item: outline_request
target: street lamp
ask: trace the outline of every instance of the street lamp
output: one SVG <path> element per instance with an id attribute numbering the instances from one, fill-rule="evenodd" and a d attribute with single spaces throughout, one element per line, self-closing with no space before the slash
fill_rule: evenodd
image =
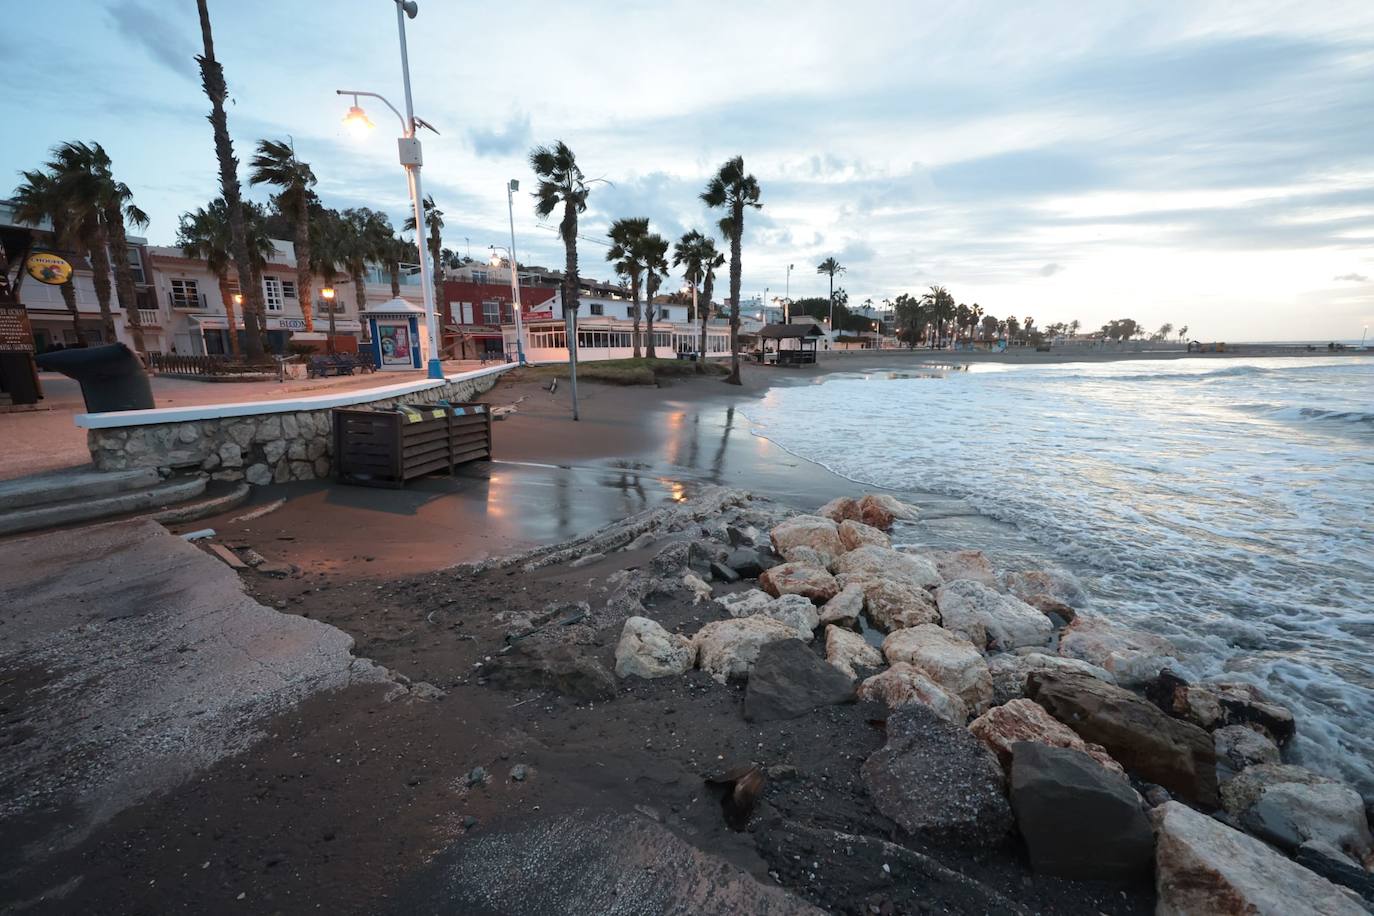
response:
<path id="1" fill-rule="evenodd" d="M 405 115 L 401 114 L 387 99 L 377 93 L 349 90 L 336 90 L 336 94 L 353 96 L 353 103 L 344 119 L 344 123 L 361 131 L 374 126 L 358 103 L 359 96 L 376 98 L 388 107 L 401 120 L 402 136 L 398 141 L 399 159 L 407 174 L 414 215 L 426 325 L 430 342 L 429 379 L 440 379 L 444 377 L 439 355 L 441 341 L 438 324 L 431 273 L 424 242 L 425 228 L 420 170 L 422 163 L 421 143 L 416 135 L 418 128 L 425 127 L 438 134 L 434 127 L 414 115 L 405 30 L 405 18 L 416 18 L 418 6 L 414 0 L 395 0 L 405 101 Z"/>
<path id="2" fill-rule="evenodd" d="M 786 271 L 784 319 L 784 323 L 790 323 L 790 275 L 795 265 L 788 263 Z"/>
<path id="3" fill-rule="evenodd" d="M 510 223 L 511 242 L 509 251 L 510 257 L 512 292 L 514 300 L 518 365 L 525 366 L 525 358 L 523 346 L 523 326 L 522 311 L 518 278 L 518 266 L 516 258 L 515 235 L 513 217 L 513 194 L 519 190 L 519 183 L 517 179 L 510 179 L 507 184 L 508 200 L 508 212 Z"/>
<path id="4" fill-rule="evenodd" d="M 510 265 L 511 275 L 512 300 L 517 340 L 517 357 L 519 365 L 525 365 L 523 346 L 523 328 L 517 269 L 515 265 L 515 259 L 510 249 L 500 246 L 488 246 L 492 253 L 489 262 L 491 267 L 499 267 L 501 259 L 499 253 L 504 252 Z"/>
<path id="5" fill-rule="evenodd" d="M 230 353 L 237 356 L 238 350 L 237 331 L 233 323 L 233 315 L 226 315 L 226 322 L 228 327 L 227 334 L 229 338 Z M 233 303 L 237 310 L 241 320 L 244 320 L 245 328 L 247 323 L 243 316 L 242 307 L 244 299 L 242 293 L 234 293 L 232 296 Z"/>

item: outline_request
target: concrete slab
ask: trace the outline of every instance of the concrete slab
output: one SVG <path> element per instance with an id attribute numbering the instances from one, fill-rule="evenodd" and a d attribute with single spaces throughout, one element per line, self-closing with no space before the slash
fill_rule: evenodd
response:
<path id="1" fill-rule="evenodd" d="M 67 524 L 88 522 L 146 510 L 165 508 L 200 496 L 206 491 L 207 479 L 202 476 L 169 479 L 146 488 L 105 495 L 74 498 L 60 503 L 30 506 L 10 511 L 0 511 L 0 535 L 5 535 L 39 530 Z"/>
<path id="2" fill-rule="evenodd" d="M 79 469 L 39 474 L 0 482 L 0 509 L 11 510 L 33 506 L 47 505 L 77 499 L 106 496 L 156 485 L 161 479 L 155 468 L 138 468 L 121 471 L 102 472 L 91 469 Z"/>
<path id="3" fill-rule="evenodd" d="M 270 718 L 317 692 L 388 679 L 385 670 L 351 655 L 352 638 L 323 623 L 270 610 L 246 596 L 236 575 L 218 560 L 150 521 L 58 532 L 0 543 L 0 703 L 6 710 L 0 764 L 0 873 L 36 865 L 49 855 L 76 842 L 117 813 L 186 779 L 190 774 L 253 745 Z"/>

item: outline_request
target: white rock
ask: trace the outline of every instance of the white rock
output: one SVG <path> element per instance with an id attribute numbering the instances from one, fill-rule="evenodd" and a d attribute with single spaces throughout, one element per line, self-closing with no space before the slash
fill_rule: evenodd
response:
<path id="1" fill-rule="evenodd" d="M 270 484 L 272 480 L 272 471 L 266 464 L 256 463 L 247 468 L 245 475 L 248 482 L 252 484 L 260 486 Z"/>
<path id="2" fill-rule="evenodd" d="M 742 618 L 709 622 L 703 626 L 692 639 L 698 654 L 698 666 L 722 684 L 732 678 L 747 678 L 762 646 L 773 641 L 798 638 L 798 629 L 767 616 L 756 615 Z"/>
<path id="3" fill-rule="evenodd" d="M 887 548 L 891 547 L 890 537 L 881 530 L 852 519 L 847 519 L 839 523 L 838 529 L 839 537 L 847 550 L 852 550 L 869 545 Z"/>
<path id="4" fill-rule="evenodd" d="M 1354 894 L 1296 864 L 1262 842 L 1237 831 L 1178 802 L 1170 801 L 1151 811 L 1156 833 L 1157 916 L 1293 916 L 1297 914 L 1321 914 L 1325 916 L 1369 916 Z"/>
<path id="5" fill-rule="evenodd" d="M 723 595 L 715 599 L 717 604 L 721 605 L 731 617 L 746 617 L 754 615 L 773 602 L 773 597 L 758 589 L 750 589 L 745 591 Z"/>
<path id="6" fill-rule="evenodd" d="M 1366 817 L 1363 799 L 1357 791 L 1341 782 L 1299 766 L 1270 763 L 1251 765 L 1221 788 L 1224 808 L 1249 831 L 1286 848 L 1290 851 L 1308 841 L 1320 844 L 1362 868 L 1374 867 L 1374 841 Z"/>
<path id="7" fill-rule="evenodd" d="M 1035 595 L 1046 594 L 1075 608 L 1081 607 L 1087 600 L 1086 593 L 1078 579 L 1070 571 L 1059 569 L 1037 570 L 1009 572 L 1002 577 L 1002 586 L 1022 600 L 1027 601 Z"/>
<path id="8" fill-rule="evenodd" d="M 835 596 L 841 589 L 836 579 L 827 571 L 804 563 L 788 562 L 766 569 L 759 577 L 759 586 L 773 596 L 794 595 L 804 596 L 816 604 L 823 604 Z"/>
<path id="9" fill-rule="evenodd" d="M 800 515 L 788 519 L 773 528 L 770 533 L 770 539 L 775 550 L 784 555 L 789 548 L 803 546 L 816 550 L 828 563 L 846 550 L 840 540 L 836 523 L 828 518 L 817 516 Z"/>
<path id="10" fill-rule="evenodd" d="M 692 570 L 685 570 L 682 574 L 681 578 L 684 583 L 693 594 L 693 605 L 705 600 L 710 600 L 712 596 L 712 587 Z"/>
<path id="11" fill-rule="evenodd" d="M 883 655 L 877 648 L 867 643 L 861 635 L 850 630 L 830 624 L 825 630 L 826 644 L 826 658 L 831 665 L 852 678 L 857 678 L 856 668 L 880 668 L 883 664 Z"/>
<path id="12" fill-rule="evenodd" d="M 923 624 L 918 626 L 896 630 L 889 634 L 883 642 L 883 653 L 889 663 L 906 662 L 922 670 L 946 691 L 960 697 L 973 715 L 981 715 L 991 704 L 993 697 L 993 685 L 987 662 L 981 653 L 969 642 L 934 624 Z"/>
<path id="13" fill-rule="evenodd" d="M 863 591 L 865 614 L 874 626 L 884 631 L 889 631 L 922 624 L 939 622 L 940 617 L 933 598 L 925 589 L 908 584 L 880 579 L 854 581 L 848 576 L 839 576 L 839 581 L 846 588 L 856 585 Z"/>
<path id="14" fill-rule="evenodd" d="M 821 624 L 837 624 L 851 628 L 857 625 L 859 615 L 863 612 L 865 596 L 862 587 L 852 584 L 845 587 L 825 604 L 820 611 L 819 620 Z"/>
<path id="15" fill-rule="evenodd" d="M 828 555 L 824 555 L 809 546 L 797 545 L 787 549 L 780 554 L 785 563 L 801 564 L 829 572 L 834 559 Z"/>
<path id="16" fill-rule="evenodd" d="M 1112 672 L 1121 687 L 1140 687 L 1156 677 L 1163 668 L 1177 664 L 1178 651 L 1169 640 L 1156 635 L 1112 624 L 1101 618 L 1079 616 L 1061 633 L 1058 654 L 1064 657 L 1075 658 Z"/>
<path id="17" fill-rule="evenodd" d="M 615 654 L 616 661 L 615 672 L 621 679 L 633 675 L 645 678 L 655 678 L 682 674 L 693 667 L 696 657 L 696 648 L 692 641 L 680 635 L 670 633 L 653 620 L 635 615 L 626 620 Z"/>
<path id="18" fill-rule="evenodd" d="M 849 581 L 872 581 L 877 580 L 899 582 L 917 588 L 935 588 L 942 581 L 933 563 L 925 558 L 878 546 L 867 545 L 845 553 L 835 561 L 836 574 L 847 576 Z"/>
<path id="19" fill-rule="evenodd" d="M 922 670 L 904 662 L 899 662 L 886 670 L 865 680 L 859 687 L 858 693 L 859 699 L 882 701 L 891 708 L 914 704 L 925 705 L 936 714 L 955 725 L 964 726 L 968 718 L 968 706 L 959 698 L 949 693 L 942 688 Z"/>
<path id="20" fill-rule="evenodd" d="M 924 550 L 919 553 L 934 563 L 941 578 L 947 582 L 965 579 L 976 581 L 993 588 L 1000 587 L 999 578 L 989 558 L 980 550 Z"/>
<path id="21" fill-rule="evenodd" d="M 788 625 L 794 629 L 798 638 L 804 641 L 811 641 L 814 635 L 814 631 L 819 625 L 819 614 L 814 604 L 802 596 L 789 593 L 774 600 L 757 613 Z"/>
<path id="22" fill-rule="evenodd" d="M 948 629 L 962 634 L 980 648 L 1003 651 L 1022 646 L 1045 646 L 1053 639 L 1054 625 L 1043 613 L 1014 597 L 1002 594 L 973 580 L 957 580 L 941 587 L 936 594 L 936 601 L 943 625 Z"/>

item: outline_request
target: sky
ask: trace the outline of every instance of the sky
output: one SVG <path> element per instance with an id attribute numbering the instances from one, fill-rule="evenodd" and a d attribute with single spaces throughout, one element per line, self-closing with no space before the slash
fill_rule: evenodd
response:
<path id="1" fill-rule="evenodd" d="M 495 5 L 420 0 L 419 17 L 407 25 L 416 112 L 441 133 L 424 133 L 424 187 L 445 214 L 445 245 L 480 258 L 509 241 L 505 181 L 518 178 L 515 225 L 521 262 L 562 266 L 559 237 L 533 213 L 529 149 L 558 138 L 569 144 L 594 185 L 580 234 L 599 240 L 616 217 L 644 216 L 669 239 L 716 223 L 697 196 L 720 163 L 737 154 L 761 183 L 763 208 L 746 216 L 742 296 L 826 295 L 816 264 L 833 255 L 848 269 L 838 280 L 855 304 L 944 284 L 957 300 L 1041 324 L 1078 319 L 1088 329 L 1127 316 L 1152 329 L 1168 322 L 1204 340 L 1355 340 L 1374 319 L 1374 3 L 1308 2 L 846 2 L 511 2 Z M 194 55 L 201 49 L 196 6 L 191 0 L 52 0 L 9 8 L 0 38 L 0 193 L 65 139 L 99 140 L 151 219 L 149 242 L 172 244 L 179 215 L 217 196 L 217 167 Z M 335 89 L 374 90 L 402 104 L 393 0 L 209 0 L 217 53 L 230 85 L 229 124 L 243 161 L 259 138 L 290 138 L 314 170 L 326 205 L 382 208 L 400 225 L 409 205 L 390 112 L 363 100 L 377 129 L 359 139 L 340 122 L 348 104 Z M 610 280 L 603 244 L 581 241 L 582 274 Z"/>

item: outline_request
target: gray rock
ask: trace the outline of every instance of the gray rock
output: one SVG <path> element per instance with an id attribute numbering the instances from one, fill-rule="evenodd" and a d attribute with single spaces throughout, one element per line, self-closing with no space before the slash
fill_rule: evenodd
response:
<path id="1" fill-rule="evenodd" d="M 320 438 L 314 438 L 309 441 L 307 445 L 307 460 L 313 461 L 323 456 L 326 451 L 326 444 L 324 439 Z"/>
<path id="2" fill-rule="evenodd" d="M 741 577 L 741 573 L 732 568 L 730 565 L 716 561 L 711 561 L 709 565 L 709 570 L 712 577 L 717 580 L 727 583 L 732 583 L 740 581 Z"/>
<path id="3" fill-rule="evenodd" d="M 287 443 L 283 440 L 278 438 L 265 443 L 263 447 L 263 452 L 266 462 L 271 465 L 275 465 L 286 453 L 287 449 Z"/>
<path id="4" fill-rule="evenodd" d="M 1349 888 L 1359 894 L 1367 901 L 1374 903 L 1374 873 L 1352 865 L 1347 858 L 1321 843 L 1309 841 L 1299 846 L 1293 858 L 1296 862 L 1335 884 Z"/>
<path id="5" fill-rule="evenodd" d="M 485 768 L 481 766 L 477 766 L 468 773 L 465 780 L 466 784 L 470 787 L 478 786 L 486 783 L 489 777 Z"/>
<path id="6" fill-rule="evenodd" d="M 307 445 L 305 441 L 301 439 L 296 439 L 289 442 L 288 449 L 288 458 L 293 461 L 305 461 L 307 458 Z"/>
<path id="7" fill-rule="evenodd" d="M 1224 779 L 1253 765 L 1280 762 L 1280 751 L 1277 745 L 1267 736 L 1245 725 L 1230 725 L 1218 729 L 1212 734 L 1219 766 L 1227 770 Z"/>
<path id="8" fill-rule="evenodd" d="M 490 684 L 508 689 L 550 689 L 580 699 L 604 700 L 613 698 L 617 691 L 614 675 L 585 647 L 562 644 L 539 643 L 523 639 L 509 652 L 496 660 L 486 675 Z"/>
<path id="9" fill-rule="evenodd" d="M 1011 803 L 1034 870 L 1039 873 L 1073 879 L 1131 882 L 1145 876 L 1153 857 L 1154 841 L 1151 824 L 1141 808 L 1138 797 L 1128 783 L 1107 771 L 1089 755 L 1076 750 L 1031 742 L 1018 742 L 1012 745 Z"/>
<path id="10" fill-rule="evenodd" d="M 915 836 L 931 843 L 983 847 L 998 845 L 1012 829 L 1012 813 L 1005 795 L 1003 769 L 985 745 L 964 728 L 952 725 L 921 705 L 910 705 L 894 711 L 887 720 L 887 743 L 863 762 L 862 778 L 879 811 Z"/>
<path id="11" fill-rule="evenodd" d="M 282 436 L 282 429 L 280 417 L 275 415 L 269 415 L 259 419 L 256 435 L 257 441 L 265 443 L 275 440 L 279 440 Z"/>
<path id="12" fill-rule="evenodd" d="M 291 478 L 290 465 L 287 460 L 282 459 L 276 466 L 273 472 L 273 483 L 280 484 L 288 482 Z"/>
<path id="13" fill-rule="evenodd" d="M 730 552 L 725 559 L 725 564 L 741 577 L 750 578 L 757 578 L 767 567 L 760 560 L 759 551 L 751 547 L 740 547 Z"/>
<path id="14" fill-rule="evenodd" d="M 1299 767 L 1276 764 L 1259 764 L 1246 769 L 1223 789 L 1226 811 L 1236 817 L 1246 831 L 1291 853 L 1305 843 L 1315 842 L 1354 865 L 1365 867 L 1365 862 L 1374 862 L 1374 841 L 1365 816 L 1363 798 L 1349 786 Z"/>
<path id="15" fill-rule="evenodd" d="M 510 779 L 517 782 L 522 782 L 528 777 L 528 768 L 523 764 L 516 764 L 510 771 Z"/>
<path id="16" fill-rule="evenodd" d="M 783 640 L 763 645 L 750 673 L 744 703 L 744 719 L 753 722 L 796 718 L 820 706 L 851 702 L 854 698 L 854 687 L 851 679 L 820 658 L 799 640 Z"/>
<path id="17" fill-rule="evenodd" d="M 292 480 L 309 480 L 314 478 L 314 468 L 312 464 L 306 461 L 290 461 L 290 469 Z"/>
<path id="18" fill-rule="evenodd" d="M 257 463 L 250 466 L 245 473 L 245 477 L 249 483 L 260 486 L 270 484 L 272 480 L 272 473 L 270 468 L 265 464 Z"/>
<path id="19" fill-rule="evenodd" d="M 222 444 L 219 448 L 218 453 L 221 464 L 226 468 L 235 468 L 242 467 L 243 463 L 242 451 L 239 445 L 231 442 Z"/>
<path id="20" fill-rule="evenodd" d="M 319 457 L 314 460 L 313 465 L 315 476 L 322 479 L 328 477 L 331 469 L 331 464 L 329 458 L 325 457 Z"/>

